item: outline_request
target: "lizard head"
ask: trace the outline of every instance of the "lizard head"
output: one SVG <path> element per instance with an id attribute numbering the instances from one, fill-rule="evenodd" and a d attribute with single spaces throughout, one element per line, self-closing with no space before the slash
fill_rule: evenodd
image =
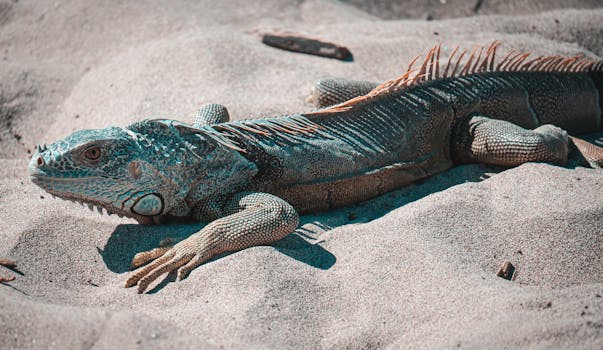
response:
<path id="1" fill-rule="evenodd" d="M 67 137 L 48 146 L 38 147 L 29 164 L 29 174 L 33 182 L 54 196 L 88 205 L 91 210 L 94 206 L 102 213 L 103 207 L 110 214 L 114 213 L 123 216 L 132 217 L 141 223 L 153 223 L 160 216 L 168 212 L 174 197 L 174 179 L 166 179 L 165 170 L 178 161 L 165 156 L 157 157 L 156 153 L 158 146 L 148 139 L 141 140 L 140 135 L 126 128 L 110 127 L 103 129 L 78 131 Z"/>

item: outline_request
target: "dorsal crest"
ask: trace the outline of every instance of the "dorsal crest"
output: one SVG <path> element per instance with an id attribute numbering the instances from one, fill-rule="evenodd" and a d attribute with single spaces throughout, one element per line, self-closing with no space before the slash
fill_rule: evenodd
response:
<path id="1" fill-rule="evenodd" d="M 187 133 L 202 139 L 210 139 L 225 147 L 236 151 L 245 153 L 246 149 L 236 140 L 241 139 L 252 139 L 256 137 L 282 137 L 286 138 L 300 134 L 309 135 L 323 127 L 301 115 L 290 115 L 266 119 L 250 119 L 197 127 L 180 121 L 168 119 L 154 119 L 137 122 L 128 126 L 127 130 L 139 133 L 139 138 L 147 138 L 146 134 L 152 130 L 156 133 L 166 133 L 182 142 L 191 153 L 200 157 L 194 150 L 194 146 L 183 138 Z"/>
<path id="2" fill-rule="evenodd" d="M 445 66 L 440 61 L 441 43 L 436 44 L 424 55 L 419 55 L 413 59 L 404 73 L 398 77 L 380 84 L 367 94 L 360 96 L 330 107 L 306 114 L 307 116 L 347 111 L 354 106 L 380 96 L 384 95 L 429 81 L 454 77 L 459 77 L 478 73 L 499 72 L 582 72 L 603 71 L 603 62 L 587 58 L 582 55 L 567 57 L 557 55 L 545 56 L 540 56 L 529 59 L 531 52 L 520 52 L 513 50 L 509 51 L 498 63 L 496 59 L 496 51 L 501 42 L 495 41 L 487 47 L 481 46 L 473 48 L 470 53 L 467 49 L 460 50 L 458 46 L 453 49 Z M 419 68 L 415 67 L 416 62 L 421 62 Z"/>

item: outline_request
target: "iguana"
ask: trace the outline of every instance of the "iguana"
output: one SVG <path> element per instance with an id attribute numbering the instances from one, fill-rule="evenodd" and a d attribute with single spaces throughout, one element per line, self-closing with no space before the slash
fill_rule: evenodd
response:
<path id="1" fill-rule="evenodd" d="M 501 61 L 495 58 L 499 42 L 470 51 L 454 49 L 445 65 L 440 62 L 441 44 L 434 46 L 421 60 L 415 58 L 402 76 L 381 84 L 333 79 L 320 81 L 311 95 L 319 110 L 267 119 L 228 121 L 228 111 L 217 103 L 205 106 L 190 124 L 168 119 L 143 120 L 128 126 L 79 131 L 48 146 L 38 147 L 29 166 L 32 181 L 53 195 L 103 208 L 108 212 L 134 218 L 141 224 L 159 223 L 166 217 L 188 217 L 209 223 L 198 232 L 172 246 L 163 246 L 135 255 L 132 262 L 133 269 L 147 264 L 128 278 L 126 287 L 137 285 L 140 294 L 162 274 L 178 269 L 177 278 L 182 279 L 193 269 L 217 254 L 275 242 L 293 232 L 298 226 L 298 214 L 326 210 L 366 200 L 415 181 L 441 172 L 459 163 L 476 162 L 513 166 L 526 162 L 546 162 L 565 164 L 571 151 L 595 168 L 603 165 L 603 149 L 569 135 L 601 131 L 601 103 L 603 95 L 603 62 L 580 57 L 547 56 L 529 59 L 529 53 L 511 51 Z"/>

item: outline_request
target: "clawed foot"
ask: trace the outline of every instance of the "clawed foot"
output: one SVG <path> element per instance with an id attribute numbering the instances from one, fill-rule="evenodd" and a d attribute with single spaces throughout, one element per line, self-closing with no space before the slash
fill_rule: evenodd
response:
<path id="1" fill-rule="evenodd" d="M 196 237 L 193 236 L 173 246 L 163 246 L 147 251 L 136 254 L 132 260 L 131 269 L 136 269 L 148 263 L 149 263 L 129 277 L 125 286 L 127 288 L 137 285 L 137 289 L 138 293 L 143 293 L 151 283 L 164 274 L 178 269 L 177 276 L 178 281 L 186 277 L 191 271 L 202 263 L 206 259 L 204 254 L 194 249 L 197 246 Z"/>

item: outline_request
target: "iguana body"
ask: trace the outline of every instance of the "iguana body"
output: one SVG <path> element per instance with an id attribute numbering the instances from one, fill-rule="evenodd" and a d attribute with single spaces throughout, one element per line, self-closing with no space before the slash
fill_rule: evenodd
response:
<path id="1" fill-rule="evenodd" d="M 325 210 L 369 199 L 414 181 L 443 171 L 460 162 L 482 162 L 511 166 L 530 161 L 544 161 L 562 164 L 567 161 L 568 147 L 572 147 L 593 166 L 603 159 L 603 150 L 577 139 L 571 142 L 566 132 L 578 134 L 601 130 L 602 64 L 578 57 L 568 58 L 550 57 L 528 62 L 525 54 L 509 55 L 494 67 L 495 42 L 483 55 L 474 53 L 462 63 L 463 53 L 453 60 L 454 51 L 445 69 L 439 65 L 439 45 L 431 50 L 418 71 L 410 69 L 399 78 L 377 86 L 371 83 L 328 80 L 319 84 L 313 98 L 318 105 L 342 103 L 314 112 L 267 119 L 228 122 L 227 112 L 220 105 L 209 105 L 196 117 L 193 125 L 167 120 L 143 121 L 124 128 L 81 131 L 37 151 L 29 168 L 34 181 L 52 194 L 101 206 L 112 212 L 136 218 L 141 223 L 159 222 L 165 216 L 187 217 L 210 222 L 204 229 L 172 247 L 162 247 L 139 254 L 133 260 L 134 267 L 153 261 L 129 278 L 127 286 L 137 285 L 140 293 L 160 275 L 178 268 L 179 279 L 207 259 L 219 253 L 273 242 L 294 231 L 298 224 L 298 213 Z"/>

